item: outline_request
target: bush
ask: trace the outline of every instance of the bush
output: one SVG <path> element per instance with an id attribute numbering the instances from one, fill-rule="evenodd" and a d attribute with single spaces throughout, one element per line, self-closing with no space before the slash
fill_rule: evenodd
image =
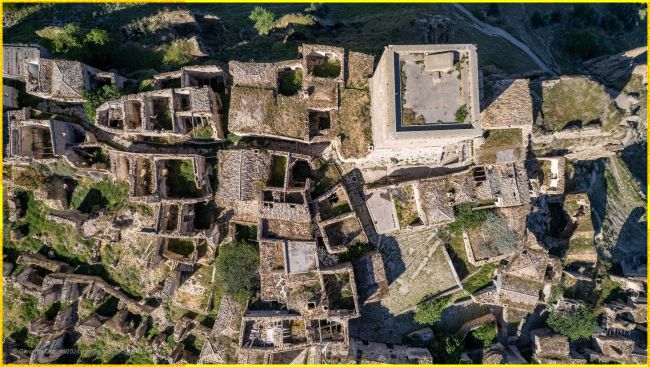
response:
<path id="1" fill-rule="evenodd" d="M 535 29 L 545 26 L 545 23 L 544 18 L 540 12 L 538 11 L 533 12 L 533 13 L 530 18 L 531 26 Z"/>
<path id="2" fill-rule="evenodd" d="M 489 347 L 493 342 L 496 338 L 497 332 L 495 325 L 492 323 L 483 325 L 472 332 L 473 337 L 478 341 L 482 342 L 483 347 Z"/>
<path id="3" fill-rule="evenodd" d="M 105 85 L 91 92 L 84 92 L 84 98 L 85 100 L 83 104 L 84 111 L 90 123 L 95 123 L 96 109 L 102 104 L 110 100 L 116 100 L 123 96 L 125 93 L 122 88 L 112 85 Z"/>
<path id="4" fill-rule="evenodd" d="M 450 298 L 449 296 L 445 296 L 434 300 L 431 302 L 424 304 L 418 305 L 414 315 L 414 320 L 418 323 L 424 325 L 430 325 L 435 323 L 439 321 L 441 317 L 443 310 L 446 308 Z"/>
<path id="5" fill-rule="evenodd" d="M 434 363 L 453 364 L 459 363 L 463 349 L 462 341 L 459 336 L 452 334 L 436 334 L 429 343 L 428 348 L 432 356 Z"/>
<path id="6" fill-rule="evenodd" d="M 162 48 L 162 64 L 169 69 L 176 69 L 190 63 L 194 59 L 192 55 L 194 46 L 187 40 L 176 40 Z"/>
<path id="7" fill-rule="evenodd" d="M 461 234 L 463 230 L 476 228 L 483 224 L 487 218 L 486 210 L 473 210 L 475 205 L 471 203 L 462 203 L 454 206 L 455 217 L 455 221 L 448 225 L 449 230 L 457 234 Z"/>
<path id="8" fill-rule="evenodd" d="M 302 84 L 303 80 L 301 69 L 297 69 L 290 72 L 282 73 L 280 77 L 279 86 L 279 93 L 286 96 L 291 96 L 296 94 L 302 88 Z"/>
<path id="9" fill-rule="evenodd" d="M 254 8 L 249 17 L 249 19 L 255 22 L 254 28 L 257 30 L 260 35 L 268 35 L 273 28 L 275 24 L 275 15 L 271 12 L 262 7 L 258 6 Z"/>
<path id="10" fill-rule="evenodd" d="M 259 252 L 255 245 L 244 242 L 238 242 L 222 245 L 219 249 L 219 253 L 216 262 L 216 273 L 218 281 L 223 285 L 224 291 L 238 300 L 244 302 L 253 296 L 259 285 L 258 276 Z"/>
<path id="11" fill-rule="evenodd" d="M 515 249 L 517 242 L 517 235 L 515 231 L 508 227 L 508 224 L 504 217 L 494 213 L 489 210 L 486 214 L 486 218 L 483 230 L 486 234 L 494 239 L 494 243 L 499 253 L 505 254 Z"/>
<path id="12" fill-rule="evenodd" d="M 594 314 L 594 310 L 585 306 L 581 306 L 576 312 L 560 312 L 556 310 L 551 311 L 547 323 L 548 326 L 557 332 L 573 340 L 588 338 L 592 335 L 594 330 L 597 326 L 597 320 Z"/>
<path id="13" fill-rule="evenodd" d="M 458 123 L 463 123 L 467 117 L 469 113 L 466 105 L 461 105 L 463 106 L 459 107 L 455 113 L 455 121 Z"/>
<path id="14" fill-rule="evenodd" d="M 602 51 L 597 41 L 595 34 L 589 31 L 583 30 L 572 30 L 569 34 L 567 38 L 566 50 L 570 53 L 575 55 L 584 60 L 592 58 L 601 55 Z"/>

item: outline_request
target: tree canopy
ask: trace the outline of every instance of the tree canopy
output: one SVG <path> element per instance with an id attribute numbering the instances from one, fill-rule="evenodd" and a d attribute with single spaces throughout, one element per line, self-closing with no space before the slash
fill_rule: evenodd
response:
<path id="1" fill-rule="evenodd" d="M 414 315 L 414 319 L 417 323 L 425 325 L 430 325 L 435 323 L 439 321 L 441 317 L 442 311 L 446 308 L 450 298 L 449 296 L 445 296 L 437 299 L 433 301 L 422 305 L 418 305 Z"/>
<path id="2" fill-rule="evenodd" d="M 592 335 L 594 330 L 597 326 L 597 320 L 594 314 L 594 310 L 585 306 L 581 306 L 576 312 L 563 312 L 555 310 L 551 311 L 547 323 L 549 327 L 572 340 L 575 340 L 583 338 L 588 338 Z"/>
<path id="3" fill-rule="evenodd" d="M 226 293 L 243 302 L 252 297 L 259 285 L 258 275 L 259 251 L 256 245 L 245 242 L 236 242 L 220 246 L 218 256 L 216 262 L 216 273 L 218 281 L 222 284 Z"/>
<path id="4" fill-rule="evenodd" d="M 258 6 L 254 8 L 249 17 L 250 20 L 254 21 L 255 24 L 254 27 L 260 35 L 268 35 L 273 28 L 275 24 L 275 15 L 271 12 L 262 7 Z"/>

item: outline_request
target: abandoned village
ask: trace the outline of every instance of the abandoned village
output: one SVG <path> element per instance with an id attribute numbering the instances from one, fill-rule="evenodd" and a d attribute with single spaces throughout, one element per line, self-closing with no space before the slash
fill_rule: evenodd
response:
<path id="1" fill-rule="evenodd" d="M 233 60 L 224 65 L 191 65 L 155 75 L 146 89 L 131 88 L 137 81 L 77 61 L 57 58 L 41 46 L 26 44 L 4 44 L 3 77 L 25 87 L 3 85 L 4 214 L 13 224 L 4 236 L 26 250 L 3 252 L 4 297 L 34 310 L 21 333 L 5 335 L 3 360 L 8 363 L 70 363 L 69 349 L 82 351 L 72 361 L 86 362 L 84 348 L 121 350 L 128 355 L 149 354 L 152 363 L 563 363 L 647 363 L 647 288 L 645 251 L 641 246 L 610 254 L 600 249 L 601 225 L 585 188 L 575 177 L 579 161 L 617 154 L 639 122 L 640 95 L 626 92 L 605 104 L 609 114 L 601 123 L 559 128 L 539 125 L 540 101 L 575 83 L 596 83 L 581 77 L 557 77 L 542 73 L 491 79 L 481 73 L 475 44 L 387 45 L 379 57 L 328 45 L 301 44 L 298 59 L 267 63 Z M 582 314 L 593 324 L 587 337 L 559 331 L 556 320 Z M 109 86 L 130 91 L 100 102 L 94 112 L 83 109 L 90 92 Z M 20 98 L 38 98 L 38 107 L 24 107 Z M 616 259 L 616 273 L 603 266 L 604 259 Z M 454 344 L 456 357 L 443 357 Z M 647 85 L 645 70 L 635 71 Z M 5 321 L 13 309 L 5 306 Z M 35 241 L 47 247 L 31 248 Z"/>

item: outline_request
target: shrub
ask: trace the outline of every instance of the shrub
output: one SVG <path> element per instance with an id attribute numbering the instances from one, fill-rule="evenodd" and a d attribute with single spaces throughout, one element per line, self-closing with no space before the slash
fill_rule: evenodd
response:
<path id="1" fill-rule="evenodd" d="M 455 121 L 458 123 L 463 123 L 467 117 L 469 113 L 467 107 L 467 105 L 461 105 L 463 106 L 459 107 L 455 113 Z"/>
<path id="2" fill-rule="evenodd" d="M 562 312 L 555 310 L 551 311 L 548 319 L 547 320 L 547 325 L 557 332 L 567 337 L 572 340 L 575 340 L 590 337 L 597 326 L 597 320 L 594 314 L 594 310 L 585 306 L 581 306 L 576 312 Z"/>
<path id="3" fill-rule="evenodd" d="M 314 65 L 312 70 L 312 74 L 317 77 L 330 78 L 335 78 L 339 76 L 341 69 L 341 64 L 339 60 L 328 60 L 320 64 Z"/>
<path id="4" fill-rule="evenodd" d="M 457 364 L 460 360 L 463 349 L 463 345 L 460 337 L 454 334 L 436 334 L 429 343 L 428 348 L 433 358 L 433 363 L 453 364 Z"/>
<path id="5" fill-rule="evenodd" d="M 497 332 L 495 325 L 491 323 L 480 326 L 478 329 L 477 329 L 472 332 L 474 338 L 482 343 L 484 347 L 489 347 L 493 342 L 496 338 Z"/>
<path id="6" fill-rule="evenodd" d="M 162 64 L 169 69 L 176 69 L 189 63 L 193 60 L 193 49 L 194 47 L 190 41 L 186 40 L 176 40 L 162 48 Z"/>
<path id="7" fill-rule="evenodd" d="M 302 83 L 303 79 L 301 70 L 297 69 L 292 71 L 281 74 L 279 84 L 279 92 L 284 95 L 287 96 L 295 95 L 302 87 Z"/>
<path id="8" fill-rule="evenodd" d="M 95 123 L 96 110 L 100 105 L 110 100 L 120 99 L 125 93 L 122 88 L 112 85 L 105 85 L 92 92 L 84 92 L 84 98 L 85 100 L 83 104 L 84 111 L 90 123 Z"/>
<path id="9" fill-rule="evenodd" d="M 441 317 L 443 310 L 446 308 L 450 298 L 449 296 L 445 296 L 434 300 L 431 302 L 424 304 L 418 305 L 414 315 L 414 320 L 418 323 L 424 325 L 430 325 L 435 323 L 439 321 Z"/>
<path id="10" fill-rule="evenodd" d="M 517 241 L 517 235 L 515 231 L 508 227 L 506 220 L 501 216 L 490 211 L 486 213 L 486 218 L 483 230 L 486 234 L 494 239 L 494 243 L 499 253 L 504 254 L 515 249 Z"/>
<path id="11" fill-rule="evenodd" d="M 476 228 L 483 224 L 487 218 L 486 210 L 473 210 L 475 204 L 469 203 L 462 203 L 454 206 L 455 217 L 455 221 L 448 225 L 449 230 L 459 235 L 465 229 L 469 229 Z"/>
<path id="12" fill-rule="evenodd" d="M 86 34 L 85 38 L 85 42 L 86 42 L 97 45 L 103 45 L 107 44 L 110 40 L 109 33 L 105 30 L 97 28 L 93 28 L 88 34 Z"/>
<path id="13" fill-rule="evenodd" d="M 271 12 L 262 7 L 258 6 L 254 8 L 249 17 L 250 20 L 254 21 L 255 24 L 254 27 L 260 35 L 268 35 L 273 28 L 275 24 L 275 15 Z"/>
<path id="14" fill-rule="evenodd" d="M 589 31 L 583 30 L 572 30 L 567 37 L 566 50 L 570 53 L 575 55 L 584 60 L 595 57 L 601 54 L 602 50 L 597 41 L 595 34 Z"/>
<path id="15" fill-rule="evenodd" d="M 244 242 L 238 242 L 222 245 L 219 249 L 219 253 L 216 262 L 216 272 L 217 278 L 222 285 L 226 293 L 243 302 L 252 297 L 255 291 L 258 287 L 258 281 L 257 276 L 259 260 L 259 252 L 255 245 Z"/>

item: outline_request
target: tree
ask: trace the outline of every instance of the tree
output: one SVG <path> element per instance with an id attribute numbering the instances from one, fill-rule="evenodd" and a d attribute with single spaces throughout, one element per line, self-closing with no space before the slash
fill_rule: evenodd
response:
<path id="1" fill-rule="evenodd" d="M 452 334 L 436 333 L 436 334 L 429 343 L 428 348 L 433 358 L 433 363 L 453 364 L 457 364 L 460 360 L 463 349 L 462 341 L 459 336 Z"/>
<path id="2" fill-rule="evenodd" d="M 545 23 L 543 15 L 538 11 L 534 11 L 530 18 L 531 26 L 535 29 L 545 26 Z"/>
<path id="3" fill-rule="evenodd" d="M 94 123 L 96 110 L 100 105 L 110 100 L 118 99 L 126 93 L 122 90 L 123 89 L 113 85 L 105 85 L 92 92 L 84 92 L 84 98 L 85 100 L 83 104 L 84 111 L 90 123 Z"/>
<path id="4" fill-rule="evenodd" d="M 55 33 L 55 34 L 51 40 L 52 44 L 53 51 L 56 53 L 61 54 L 68 56 L 72 53 L 77 49 L 81 48 L 82 44 L 79 39 L 80 34 L 82 33 L 80 27 L 73 23 L 68 23 L 59 31 Z"/>
<path id="5" fill-rule="evenodd" d="M 597 326 L 597 319 L 594 315 L 594 310 L 585 306 L 581 306 L 576 312 L 561 312 L 556 310 L 552 310 L 547 321 L 547 325 L 557 332 L 573 340 L 588 338 L 592 335 L 594 330 Z"/>
<path id="6" fill-rule="evenodd" d="M 260 35 L 268 35 L 273 28 L 275 24 L 275 15 L 271 12 L 262 7 L 258 6 L 254 8 L 249 17 L 249 19 L 255 22 L 254 28 L 257 30 Z"/>
<path id="7" fill-rule="evenodd" d="M 566 47 L 567 51 L 579 57 L 584 60 L 597 56 L 602 52 L 595 35 L 592 32 L 584 30 L 573 30 L 568 34 Z"/>
<path id="8" fill-rule="evenodd" d="M 482 343 L 483 347 L 489 347 L 493 342 L 496 338 L 497 333 L 495 325 L 493 323 L 489 323 L 481 326 L 473 331 L 472 334 L 474 338 Z"/>
<path id="9" fill-rule="evenodd" d="M 418 323 L 424 325 L 430 325 L 435 323 L 439 321 L 441 317 L 443 310 L 446 308 L 450 298 L 449 296 L 445 296 L 437 299 L 425 304 L 419 305 L 416 310 L 414 316 L 414 320 Z"/>
<path id="10" fill-rule="evenodd" d="M 240 301 L 244 302 L 253 296 L 254 292 L 259 286 L 258 274 L 259 254 L 258 248 L 253 244 L 245 242 L 237 242 L 220 246 L 218 256 L 216 262 L 216 272 L 217 278 L 220 283 L 224 287 L 224 291 Z"/>
<path id="11" fill-rule="evenodd" d="M 107 44 L 110 40 L 109 34 L 106 30 L 97 28 L 93 28 L 86 36 L 85 38 L 85 42 L 97 45 L 103 45 Z"/>
<path id="12" fill-rule="evenodd" d="M 474 210 L 475 205 L 471 203 L 462 203 L 454 206 L 455 217 L 455 221 L 448 225 L 449 230 L 459 235 L 465 229 L 469 229 L 476 228 L 483 224 L 487 218 L 486 211 L 484 210 Z"/>

